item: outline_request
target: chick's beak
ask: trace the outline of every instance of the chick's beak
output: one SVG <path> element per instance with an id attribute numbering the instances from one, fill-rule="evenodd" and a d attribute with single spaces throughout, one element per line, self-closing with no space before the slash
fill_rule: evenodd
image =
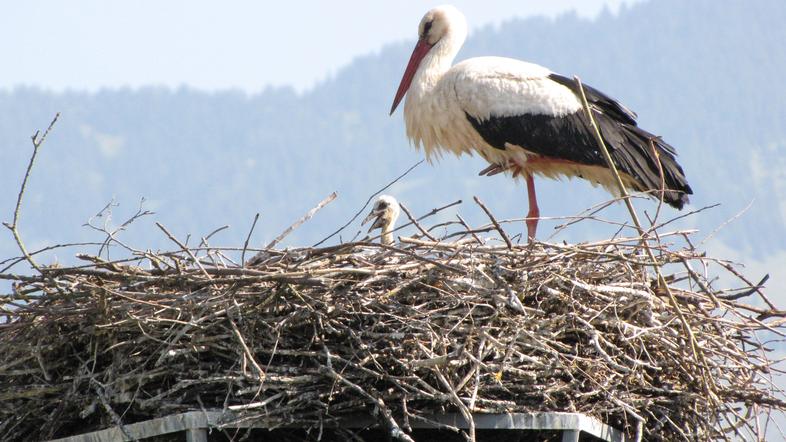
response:
<path id="1" fill-rule="evenodd" d="M 370 221 L 374 220 L 368 231 L 369 232 L 377 228 L 381 228 L 383 225 L 383 211 L 377 210 L 372 210 L 368 215 L 362 222 L 361 225 L 364 225 Z"/>

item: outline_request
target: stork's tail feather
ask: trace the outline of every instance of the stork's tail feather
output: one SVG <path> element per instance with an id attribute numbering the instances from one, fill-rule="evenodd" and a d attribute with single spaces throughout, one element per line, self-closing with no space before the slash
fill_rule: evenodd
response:
<path id="1" fill-rule="evenodd" d="M 600 124 L 601 131 L 605 140 L 609 145 L 612 157 L 621 171 L 631 176 L 639 187 L 635 190 L 646 192 L 652 192 L 654 197 L 659 198 L 662 190 L 662 200 L 674 208 L 681 209 L 689 202 L 688 196 L 693 193 L 682 168 L 677 162 L 675 149 L 660 138 L 634 125 L 617 122 L 610 118 L 600 117 Z"/>

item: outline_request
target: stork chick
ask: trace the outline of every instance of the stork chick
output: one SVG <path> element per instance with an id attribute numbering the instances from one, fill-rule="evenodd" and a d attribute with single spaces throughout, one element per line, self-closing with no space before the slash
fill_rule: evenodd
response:
<path id="1" fill-rule="evenodd" d="M 399 204 L 395 198 L 389 195 L 380 195 L 376 201 L 370 213 L 363 221 L 361 225 L 364 225 L 373 219 L 374 221 L 368 231 L 369 232 L 375 229 L 380 228 L 382 232 L 381 243 L 389 245 L 394 243 L 392 232 L 394 225 L 400 213 L 400 209 Z"/>

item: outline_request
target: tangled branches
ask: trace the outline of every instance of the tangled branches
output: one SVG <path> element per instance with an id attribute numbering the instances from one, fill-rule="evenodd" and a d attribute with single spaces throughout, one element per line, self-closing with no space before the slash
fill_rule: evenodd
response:
<path id="1" fill-rule="evenodd" d="M 223 258 L 226 250 L 206 246 L 163 253 L 142 252 L 131 260 L 108 262 L 96 256 L 80 255 L 89 264 L 70 268 L 43 267 L 40 276 L 0 274 L 0 278 L 14 280 L 14 292 L 3 297 L 0 331 L 0 435 L 1 439 L 50 438 L 191 410 L 220 410 L 233 420 L 316 425 L 373 408 L 381 426 L 393 436 L 406 440 L 409 422 L 440 412 L 479 413 L 565 411 L 585 413 L 647 440 L 711 440 L 763 434 L 767 410 L 783 410 L 786 404 L 770 378 L 776 368 L 770 344 L 784 334 L 783 317 L 755 286 L 718 291 L 700 270 L 707 264 L 732 269 L 687 245 L 676 247 L 686 232 L 660 232 L 662 244 L 652 249 L 678 303 L 675 307 L 652 274 L 650 256 L 642 252 L 640 238 L 617 238 L 590 244 L 499 244 L 468 230 L 434 241 L 425 237 L 403 238 L 397 247 L 363 241 L 322 248 L 264 249 L 245 267 Z M 691 350 L 679 312 L 702 348 L 701 357 Z"/>

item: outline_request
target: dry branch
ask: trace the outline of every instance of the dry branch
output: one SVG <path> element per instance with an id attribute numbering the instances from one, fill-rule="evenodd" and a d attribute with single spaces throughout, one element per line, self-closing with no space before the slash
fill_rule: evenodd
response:
<path id="1" fill-rule="evenodd" d="M 41 273 L 41 269 L 38 264 L 34 261 L 31 255 L 27 250 L 19 232 L 19 223 L 21 211 L 21 206 L 27 185 L 38 153 L 45 140 L 59 118 L 60 114 L 58 111 L 42 135 L 37 130 L 31 137 L 33 148 L 19 191 L 14 211 L 12 223 L 4 222 L 2 224 L 10 230 L 22 254 L 32 267 Z"/>

